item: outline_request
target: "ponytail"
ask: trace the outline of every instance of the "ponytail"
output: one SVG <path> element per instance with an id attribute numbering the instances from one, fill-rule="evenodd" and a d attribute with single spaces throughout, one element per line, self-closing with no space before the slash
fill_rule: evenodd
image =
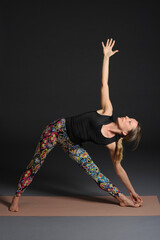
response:
<path id="1" fill-rule="evenodd" d="M 135 150 L 137 148 L 141 138 L 142 132 L 141 128 L 141 124 L 139 122 L 137 126 L 134 130 L 131 130 L 127 135 L 120 138 L 116 143 L 115 158 L 114 157 L 115 161 L 115 162 L 119 162 L 119 164 L 122 160 L 123 156 L 123 139 L 128 142 L 132 142 L 133 141 L 135 142 L 135 146 L 133 150 Z"/>
<path id="2" fill-rule="evenodd" d="M 122 144 L 123 138 L 121 137 L 116 143 L 115 158 L 115 162 L 119 162 L 119 164 L 122 160 L 123 156 L 123 142 Z"/>

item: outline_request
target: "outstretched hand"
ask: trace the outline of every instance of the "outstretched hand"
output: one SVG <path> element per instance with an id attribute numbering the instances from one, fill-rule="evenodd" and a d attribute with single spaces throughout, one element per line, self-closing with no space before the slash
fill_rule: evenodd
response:
<path id="1" fill-rule="evenodd" d="M 118 50 L 112 51 L 112 49 L 115 43 L 115 39 L 114 41 L 111 37 L 111 39 L 108 39 L 106 43 L 106 47 L 102 41 L 103 52 L 104 56 L 109 57 L 110 57 L 116 53 L 120 51 Z"/>
<path id="2" fill-rule="evenodd" d="M 133 193 L 130 193 L 131 199 L 132 199 L 134 203 L 143 203 L 143 201 L 141 197 L 135 192 L 131 192 Z"/>

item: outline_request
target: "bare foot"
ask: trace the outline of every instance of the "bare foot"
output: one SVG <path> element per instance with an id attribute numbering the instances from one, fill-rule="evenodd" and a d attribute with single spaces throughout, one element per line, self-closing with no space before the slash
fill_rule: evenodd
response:
<path id="1" fill-rule="evenodd" d="M 131 199 L 127 198 L 124 194 L 121 194 L 120 197 L 117 197 L 117 200 L 119 200 L 121 208 L 122 207 L 134 207 L 138 208 L 138 207 L 142 206 L 142 205 L 141 201 L 140 203 L 134 203 Z"/>
<path id="2" fill-rule="evenodd" d="M 13 212 L 18 212 L 19 210 L 19 197 L 13 196 L 11 206 L 10 204 L 9 210 Z"/>

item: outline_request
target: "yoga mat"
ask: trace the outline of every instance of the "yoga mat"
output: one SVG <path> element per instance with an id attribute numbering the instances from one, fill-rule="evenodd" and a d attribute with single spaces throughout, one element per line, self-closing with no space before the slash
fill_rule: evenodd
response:
<path id="1" fill-rule="evenodd" d="M 12 212 L 8 210 L 10 204 L 13 196 L 0 196 L 0 216 L 160 216 L 160 205 L 157 196 L 142 196 L 143 200 L 143 206 L 138 208 L 128 207 L 121 207 L 116 199 L 111 196 L 21 196 L 19 204 L 19 212 Z"/>

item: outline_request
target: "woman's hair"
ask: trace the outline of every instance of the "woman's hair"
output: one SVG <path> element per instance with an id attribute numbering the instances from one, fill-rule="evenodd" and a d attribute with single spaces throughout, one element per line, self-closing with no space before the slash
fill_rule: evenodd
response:
<path id="1" fill-rule="evenodd" d="M 115 161 L 117 162 L 121 162 L 123 157 L 123 142 L 122 144 L 123 139 L 127 141 L 127 142 L 131 142 L 134 141 L 135 143 L 135 145 L 133 149 L 134 151 L 137 148 L 140 141 L 142 132 L 141 127 L 141 123 L 140 125 L 139 121 L 137 127 L 133 130 L 129 131 L 127 135 L 126 136 L 122 135 L 122 137 L 117 141 L 115 155 Z"/>

